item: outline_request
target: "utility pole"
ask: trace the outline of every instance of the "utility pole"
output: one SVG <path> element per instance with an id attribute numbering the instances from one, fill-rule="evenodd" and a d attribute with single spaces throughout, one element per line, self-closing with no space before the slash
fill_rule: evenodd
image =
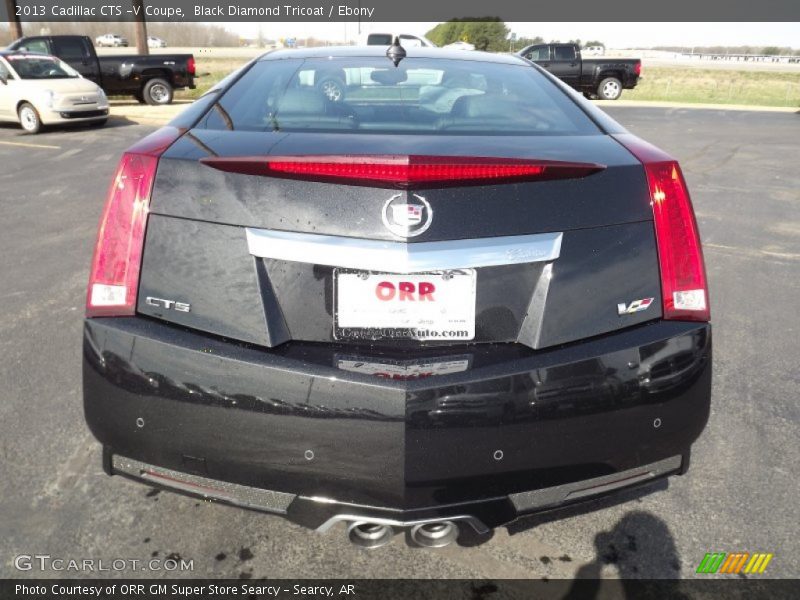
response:
<path id="1" fill-rule="evenodd" d="M 143 55 L 149 55 L 149 49 L 147 41 L 147 31 L 143 4 L 143 0 L 132 0 L 132 7 L 134 11 L 135 19 L 135 34 L 137 50 L 137 53 Z"/>
<path id="2" fill-rule="evenodd" d="M 16 0 L 5 0 L 6 10 L 7 10 L 9 27 L 13 40 L 19 39 L 23 36 L 21 23 L 16 13 Z"/>

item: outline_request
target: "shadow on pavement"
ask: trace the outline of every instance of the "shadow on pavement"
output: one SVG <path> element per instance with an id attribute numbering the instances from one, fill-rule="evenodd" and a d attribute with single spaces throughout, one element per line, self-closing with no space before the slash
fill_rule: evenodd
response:
<path id="1" fill-rule="evenodd" d="M 509 535 L 515 535 L 549 522 L 586 514 L 605 509 L 622 504 L 639 501 L 644 497 L 656 492 L 665 491 L 669 484 L 667 479 L 661 479 L 650 483 L 623 491 L 619 491 L 607 496 L 589 501 L 554 509 L 550 511 L 523 516 L 507 526 Z"/>
<path id="2" fill-rule="evenodd" d="M 110 105 L 112 108 L 133 106 L 147 109 L 151 108 L 153 109 L 162 108 L 166 106 L 182 104 L 190 104 L 194 101 L 193 99 L 175 98 L 171 104 L 165 105 L 158 105 L 152 106 L 142 102 L 138 102 L 137 100 L 125 98 L 126 99 L 110 99 Z"/>
<path id="3" fill-rule="evenodd" d="M 114 115 L 110 115 L 108 120 L 104 128 L 115 128 L 135 125 L 139 125 L 139 123 L 126 117 L 122 116 Z"/>
<path id="4" fill-rule="evenodd" d="M 52 133 L 88 131 L 89 130 L 98 131 L 109 128 L 115 128 L 140 124 L 123 116 L 109 115 L 108 121 L 102 126 L 94 125 L 90 123 L 82 123 L 51 125 L 45 125 L 40 134 L 32 135 L 25 132 L 17 123 L 9 122 L 4 122 L 0 123 L 0 131 L 9 131 L 32 143 L 45 139 L 44 135 Z"/>
<path id="5" fill-rule="evenodd" d="M 626 599 L 641 597 L 642 587 L 633 579 L 660 579 L 658 587 L 659 597 L 681 600 L 689 599 L 680 589 L 680 561 L 672 534 L 664 521 L 648 512 L 632 511 L 623 517 L 611 531 L 603 531 L 597 534 L 594 541 L 596 556 L 594 560 L 580 567 L 572 585 L 564 600 L 590 600 L 599 596 L 603 583 L 600 579 L 603 566 L 614 564 L 622 581 L 614 585 L 621 585 Z"/>
<path id="6" fill-rule="evenodd" d="M 668 479 L 663 479 L 638 487 L 620 492 L 598 499 L 523 517 L 507 525 L 508 535 L 515 535 L 534 528 L 539 525 L 550 522 L 593 512 L 621 504 L 638 501 L 643 497 L 653 493 L 666 490 L 668 486 Z M 485 534 L 476 533 L 470 526 L 461 526 L 457 543 L 460 547 L 474 547 L 482 545 L 492 540 L 494 536 L 494 529 Z M 660 564 L 659 577 L 672 577 L 676 574 Z M 415 547 L 410 542 L 408 546 Z M 679 565 L 679 561 L 674 564 Z"/>

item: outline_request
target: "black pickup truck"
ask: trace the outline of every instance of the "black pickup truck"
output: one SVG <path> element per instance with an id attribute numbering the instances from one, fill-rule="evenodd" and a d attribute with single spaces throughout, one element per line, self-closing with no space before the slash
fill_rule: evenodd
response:
<path id="1" fill-rule="evenodd" d="M 131 55 L 98 56 L 89 36 L 70 35 L 23 37 L 8 46 L 8 50 L 24 50 L 48 54 L 56 56 L 74 68 L 84 77 L 95 82 L 109 95 L 132 95 L 140 102 L 156 105 L 172 103 L 174 89 L 195 87 L 194 79 L 196 75 L 195 60 L 192 54 L 160 54 L 151 56 Z"/>
<path id="2" fill-rule="evenodd" d="M 541 66 L 563 81 L 589 98 L 594 99 L 617 100 L 621 95 L 623 89 L 632 89 L 636 86 L 641 75 L 641 59 L 625 58 L 582 58 L 579 45 L 561 43 L 532 45 L 520 50 L 517 54 Z"/>

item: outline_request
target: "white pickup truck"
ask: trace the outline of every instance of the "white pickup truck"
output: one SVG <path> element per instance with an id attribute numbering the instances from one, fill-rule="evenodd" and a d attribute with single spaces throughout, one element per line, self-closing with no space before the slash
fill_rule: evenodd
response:
<path id="1" fill-rule="evenodd" d="M 99 36 L 95 38 L 95 46 L 100 47 L 126 47 L 130 44 L 127 39 L 119 35 L 110 33 Z"/>

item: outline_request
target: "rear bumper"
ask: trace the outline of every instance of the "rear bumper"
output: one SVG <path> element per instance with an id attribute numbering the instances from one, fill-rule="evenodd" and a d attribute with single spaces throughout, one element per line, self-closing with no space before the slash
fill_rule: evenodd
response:
<path id="1" fill-rule="evenodd" d="M 634 89 L 638 84 L 641 76 L 629 76 L 623 84 L 623 89 Z"/>
<path id="2" fill-rule="evenodd" d="M 328 498 L 303 496 L 226 482 L 164 468 L 115 455 L 106 449 L 105 460 L 109 475 L 118 474 L 149 485 L 252 510 L 281 515 L 297 523 L 323 533 L 337 523 L 367 521 L 399 528 L 409 528 L 422 523 L 446 520 L 470 525 L 477 534 L 487 533 L 491 528 L 505 524 L 523 515 L 550 510 L 644 484 L 683 471 L 688 465 L 688 457 L 677 456 L 617 473 L 561 485 L 475 501 L 407 509 L 342 503 Z"/>
<path id="3" fill-rule="evenodd" d="M 186 75 L 179 73 L 174 73 L 172 79 L 171 84 L 174 89 L 183 89 L 181 88 L 195 89 L 196 87 L 194 80 L 195 76 L 190 75 Z"/>
<path id="4" fill-rule="evenodd" d="M 87 319 L 84 340 L 84 398 L 87 423 L 105 449 L 106 470 L 175 490 L 282 515 L 309 527 L 322 528 L 340 518 L 367 517 L 402 524 L 437 518 L 473 519 L 475 528 L 498 526 L 522 515 L 586 499 L 686 470 L 690 447 L 704 428 L 710 410 L 711 338 L 709 325 L 674 322 L 654 322 L 578 344 L 538 351 L 506 344 L 430 350 L 413 353 L 414 361 L 423 365 L 447 364 L 444 374 L 421 378 L 399 378 L 397 367 L 411 360 L 410 355 L 369 356 L 347 347 L 290 343 L 270 351 L 234 344 L 143 318 Z M 343 370 L 354 365 L 373 365 L 392 364 L 395 380 Z"/>

